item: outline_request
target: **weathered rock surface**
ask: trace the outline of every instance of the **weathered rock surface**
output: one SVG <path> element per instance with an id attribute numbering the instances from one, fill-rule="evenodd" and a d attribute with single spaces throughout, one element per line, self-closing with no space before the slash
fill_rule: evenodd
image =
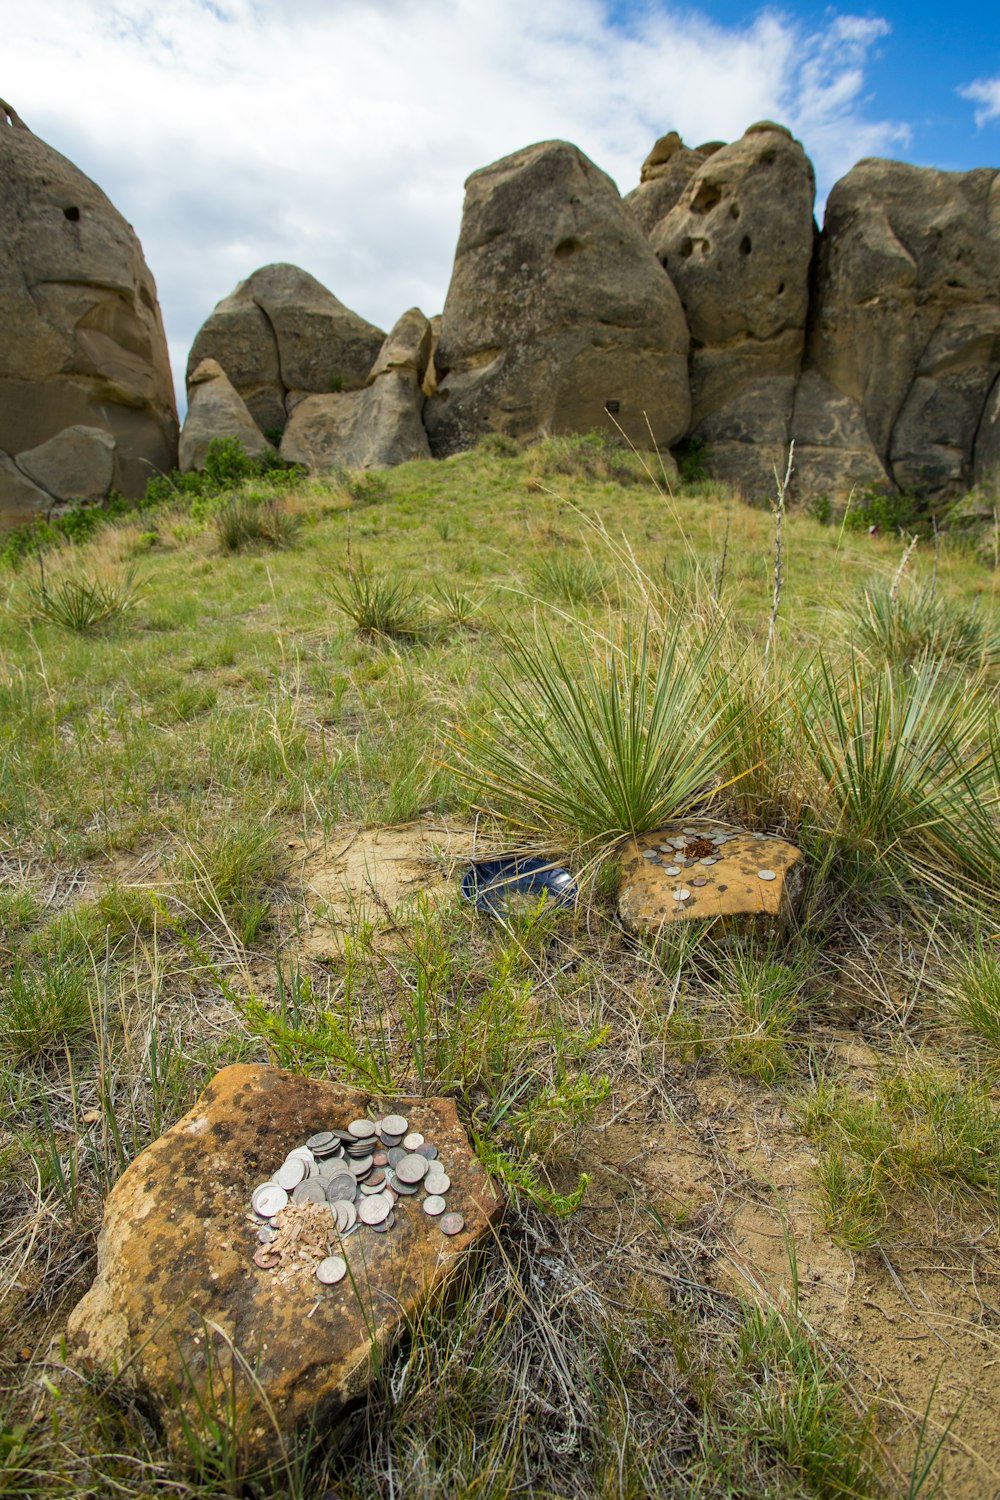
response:
<path id="1" fill-rule="evenodd" d="M 498 1217 L 502 1203 L 471 1151 L 451 1099 L 379 1100 L 335 1082 L 307 1078 L 263 1065 L 235 1065 L 217 1074 L 192 1110 L 133 1162 L 108 1198 L 99 1245 L 97 1279 L 69 1318 L 69 1357 L 89 1370 L 120 1374 L 154 1412 L 177 1456 L 184 1458 L 183 1421 L 204 1433 L 209 1415 L 216 1412 L 236 1430 L 245 1473 L 281 1457 L 280 1433 L 291 1441 L 311 1420 L 327 1427 L 368 1388 L 373 1356 L 384 1353 L 402 1327 L 466 1260 L 466 1253 Z M 248 1220 L 251 1193 L 307 1136 L 366 1114 L 370 1106 L 380 1114 L 397 1107 L 438 1148 L 452 1178 L 447 1207 L 465 1216 L 465 1230 L 449 1240 L 414 1201 L 400 1200 L 390 1233 L 357 1232 L 342 1243 L 352 1274 L 336 1286 L 322 1287 L 309 1266 L 285 1280 L 255 1266 L 256 1228 Z"/>
<path id="2" fill-rule="evenodd" d="M 990 494 L 1000 496 L 1000 374 L 998 376 L 985 403 L 975 444 L 973 470 L 973 480 Z"/>
<path id="3" fill-rule="evenodd" d="M 663 447 L 676 441 L 688 426 L 687 328 L 677 295 L 611 180 L 574 146 L 557 141 L 533 145 L 473 174 L 467 181 L 462 226 L 438 344 L 434 353 L 437 387 L 427 404 L 425 420 L 433 453 L 441 456 L 469 447 L 486 431 L 501 431 L 524 440 L 548 432 L 578 432 L 609 427 L 608 403 L 616 403 L 615 418 L 638 446 L 649 446 L 648 417 L 654 438 Z"/>
<path id="4" fill-rule="evenodd" d="M 801 852 L 791 843 L 743 830 L 727 830 L 721 824 L 677 820 L 652 833 L 629 840 L 620 854 L 619 910 L 626 925 L 637 931 L 655 931 L 665 925 L 692 920 L 719 920 L 723 928 L 782 926 L 793 912 L 804 887 L 805 864 Z M 714 831 L 729 833 L 730 841 L 717 849 L 709 836 Z M 671 848 L 670 839 L 685 838 L 683 849 Z M 674 899 L 674 892 L 688 892 L 684 899 Z M 654 851 L 658 862 L 647 856 Z"/>
<path id="5" fill-rule="evenodd" d="M 271 450 L 271 446 L 253 419 L 246 405 L 217 361 L 205 358 L 195 368 L 188 379 L 188 408 L 179 443 L 179 467 L 184 471 L 202 468 L 211 442 L 216 438 L 237 437 L 250 457 L 259 457 Z"/>
<path id="6" fill-rule="evenodd" d="M 691 178 L 702 165 L 705 158 L 700 154 L 686 147 L 677 132 L 672 131 L 657 141 L 642 166 L 640 174 L 640 186 L 625 195 L 623 200 L 643 231 L 648 235 L 653 231 L 680 200 Z"/>
<path id="7" fill-rule="evenodd" d="M 740 484 L 750 499 L 770 490 L 772 467 L 782 468 L 789 439 L 794 396 L 804 348 L 813 239 L 814 173 L 804 150 L 785 128 L 766 121 L 750 127 L 740 140 L 712 152 L 689 177 L 678 202 L 650 232 L 651 245 L 681 296 L 691 333 L 691 436 L 707 442 L 709 471 Z"/>
<path id="8" fill-rule="evenodd" d="M 15 455 L 16 465 L 27 477 L 56 501 L 67 502 L 81 500 L 89 503 L 106 497 L 112 485 L 116 445 L 113 436 L 102 427 L 75 425 L 63 429 L 52 438 L 32 449 Z"/>
<path id="9" fill-rule="evenodd" d="M 177 459 L 177 417 L 166 342 L 154 284 L 136 235 L 100 189 L 76 167 L 31 132 L 10 107 L 0 102 L 0 437 L 0 450 L 11 456 L 37 449 L 67 428 L 103 429 L 114 442 L 112 484 L 125 494 L 142 494 L 152 469 L 170 470 Z M 9 513 L 0 508 L 0 525 L 20 519 L 16 502 Z M 0 486 L 0 507 L 10 490 Z"/>
<path id="10" fill-rule="evenodd" d="M 385 337 L 384 332 L 354 313 L 312 276 L 294 265 L 279 263 L 258 269 L 217 305 L 196 336 L 188 359 L 188 379 L 203 358 L 217 360 L 263 432 L 283 428 L 290 410 L 306 395 L 356 389 L 364 385 Z"/>
<path id="11" fill-rule="evenodd" d="M 418 308 L 403 314 L 378 351 L 366 388 L 357 392 L 306 397 L 293 407 L 281 444 L 281 456 L 317 472 L 340 467 L 351 469 L 392 466 L 431 455 L 422 419 L 425 400 L 422 389 L 431 347 L 431 325 Z"/>
<path id="12" fill-rule="evenodd" d="M 53 507 L 53 497 L 38 487 L 22 472 L 8 455 L 0 451 L 0 525 L 17 525 L 30 522 L 40 515 L 47 515 Z"/>
<path id="13" fill-rule="evenodd" d="M 972 478 L 976 435 L 1000 362 L 1000 172 L 987 167 L 968 172 L 947 172 L 870 158 L 859 163 L 831 191 L 818 250 L 815 303 L 810 321 L 807 361 L 839 391 L 858 403 L 875 449 L 898 485 L 933 495 L 957 494 Z"/>
<path id="14" fill-rule="evenodd" d="M 791 429 L 795 439 L 794 469 L 792 492 L 798 499 L 824 494 L 837 505 L 846 503 L 852 490 L 872 485 L 892 488 L 892 481 L 870 437 L 861 406 L 856 400 L 836 390 L 817 370 L 807 370 L 802 374 L 796 388 Z"/>

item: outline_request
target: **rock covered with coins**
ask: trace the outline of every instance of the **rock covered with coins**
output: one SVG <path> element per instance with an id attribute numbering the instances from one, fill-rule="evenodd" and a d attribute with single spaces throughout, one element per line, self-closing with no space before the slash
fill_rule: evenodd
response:
<path id="1" fill-rule="evenodd" d="M 391 1113 L 376 1121 L 367 1118 L 351 1120 L 347 1127 L 320 1131 L 291 1150 L 269 1180 L 258 1186 L 251 1197 L 252 1222 L 259 1226 L 254 1263 L 263 1270 L 279 1270 L 289 1275 L 314 1268 L 316 1279 L 325 1286 L 340 1283 L 348 1273 L 348 1261 L 338 1250 L 348 1238 L 364 1227 L 383 1235 L 395 1227 L 397 1206 L 423 1194 L 418 1206 L 450 1238 L 466 1227 L 462 1214 L 446 1211 L 451 1181 L 436 1145 L 417 1131 L 410 1132 L 408 1118 Z"/>
<path id="2" fill-rule="evenodd" d="M 244 1471 L 280 1463 L 275 1431 L 290 1441 L 310 1422 L 327 1427 L 368 1387 L 374 1353 L 384 1353 L 401 1329 L 464 1263 L 469 1250 L 500 1216 L 501 1199 L 470 1147 L 452 1099 L 374 1100 L 364 1091 L 262 1065 L 235 1065 L 217 1074 L 193 1108 L 131 1164 L 106 1201 L 95 1283 L 70 1316 L 67 1344 L 70 1360 L 88 1370 L 117 1374 L 156 1415 L 179 1459 L 189 1453 L 184 1428 L 209 1433 L 220 1418 L 239 1433 Z"/>

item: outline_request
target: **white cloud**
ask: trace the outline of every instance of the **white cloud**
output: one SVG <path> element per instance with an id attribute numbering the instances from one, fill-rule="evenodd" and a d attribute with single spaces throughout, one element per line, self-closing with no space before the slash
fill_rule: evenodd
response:
<path id="1" fill-rule="evenodd" d="M 977 80 L 957 90 L 960 96 L 981 105 L 975 112 L 975 120 L 977 127 L 981 127 L 993 119 L 1000 119 L 1000 76 L 990 79 Z"/>
<path id="2" fill-rule="evenodd" d="M 781 119 L 800 136 L 816 163 L 820 195 L 862 155 L 885 152 L 906 135 L 902 124 L 874 118 L 864 92 L 866 62 L 889 30 L 883 21 L 830 14 L 819 30 L 766 10 L 742 26 L 723 27 L 697 12 L 650 0 L 614 25 L 602 0 L 193 0 L 161 6 L 142 0 L 51 0 L 44 6 L 10 6 L 4 24 L 5 89 L 26 123 L 95 179 L 136 227 L 157 282 L 175 364 L 215 302 L 258 265 L 281 259 L 301 264 L 359 312 L 385 327 L 414 302 L 435 313 L 443 304 L 460 220 L 463 180 L 472 170 L 533 141 L 557 136 L 574 141 L 628 191 L 654 138 L 674 127 L 690 142 L 735 138 L 757 118 Z"/>

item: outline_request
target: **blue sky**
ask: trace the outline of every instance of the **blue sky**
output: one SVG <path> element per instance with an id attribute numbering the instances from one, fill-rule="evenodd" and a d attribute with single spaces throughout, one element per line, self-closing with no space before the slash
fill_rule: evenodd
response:
<path id="1" fill-rule="evenodd" d="M 694 6 L 651 0 L 188 0 L 44 0 L 0 0 L 0 91 L 31 127 L 95 179 L 137 229 L 158 286 L 178 384 L 192 337 L 217 300 L 259 265 L 280 259 L 299 263 L 365 316 L 386 328 L 410 305 L 441 310 L 461 215 L 463 180 L 472 170 L 535 140 L 558 136 L 574 141 L 628 192 L 655 137 L 675 128 L 690 142 L 734 138 L 759 117 L 781 120 L 799 136 L 817 168 L 818 215 L 832 183 L 864 155 L 891 156 L 950 170 L 1000 164 L 1000 6 L 977 0 L 947 8 L 921 0 L 862 5 L 756 7 L 725 0 Z"/>

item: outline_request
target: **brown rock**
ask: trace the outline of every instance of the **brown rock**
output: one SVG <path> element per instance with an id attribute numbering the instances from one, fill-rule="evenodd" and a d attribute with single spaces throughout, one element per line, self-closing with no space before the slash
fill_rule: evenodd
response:
<path id="1" fill-rule="evenodd" d="M 30 450 L 17 454 L 15 460 L 17 466 L 29 479 L 57 502 L 98 501 L 106 497 L 111 487 L 114 474 L 115 440 L 105 428 L 76 425 L 63 429 L 48 441 Z"/>
<path id="2" fill-rule="evenodd" d="M 351 469 L 392 466 L 415 459 L 431 457 L 427 436 L 420 416 L 425 400 L 412 369 L 382 374 L 367 390 L 334 395 L 306 397 L 293 408 L 281 444 L 281 456 L 319 473 L 340 467 Z"/>
<path id="3" fill-rule="evenodd" d="M 648 417 L 654 440 L 663 448 L 681 437 L 688 424 L 687 331 L 678 298 L 610 179 L 572 145 L 556 141 L 531 146 L 473 174 L 467 181 L 461 233 L 434 361 L 438 384 L 424 414 L 433 453 L 442 456 L 470 447 L 486 431 L 499 431 L 527 440 L 548 432 L 581 432 L 610 426 L 607 403 L 617 403 L 616 419 L 638 446 L 649 447 Z"/>
<path id="4" fill-rule="evenodd" d="M 433 340 L 432 325 L 419 308 L 411 308 L 400 317 L 386 338 L 369 373 L 367 384 L 371 385 L 379 377 L 388 373 L 408 371 L 414 374 L 418 385 L 422 383 L 426 373 Z"/>
<path id="5" fill-rule="evenodd" d="M 791 428 L 795 443 L 793 494 L 800 499 L 826 494 L 837 505 L 846 502 L 852 490 L 872 486 L 891 487 L 891 480 L 870 437 L 859 402 L 837 391 L 817 370 L 804 371 L 797 386 Z"/>
<path id="6" fill-rule="evenodd" d="M 53 506 L 53 498 L 33 483 L 28 478 L 6 454 L 0 451 L 0 527 L 20 525 L 33 520 L 40 515 L 48 515 Z"/>
<path id="7" fill-rule="evenodd" d="M 466 1263 L 466 1253 L 499 1216 L 501 1201 L 470 1150 L 451 1099 L 379 1100 L 335 1082 L 308 1078 L 261 1065 L 235 1065 L 217 1074 L 192 1110 L 133 1162 L 107 1200 L 95 1283 L 69 1317 L 69 1356 L 86 1369 L 114 1375 L 136 1390 L 161 1423 L 175 1455 L 185 1458 L 184 1421 L 209 1440 L 212 1417 L 225 1421 L 238 1444 L 244 1474 L 264 1468 L 313 1420 L 325 1428 L 368 1388 L 374 1359 L 385 1354 L 404 1325 Z M 447 1208 L 464 1215 L 466 1228 L 451 1239 L 414 1203 L 399 1202 L 394 1229 L 382 1235 L 362 1230 L 342 1242 L 352 1274 L 336 1286 L 320 1286 L 313 1262 L 281 1276 L 255 1265 L 256 1229 L 248 1220 L 250 1195 L 280 1165 L 288 1151 L 314 1133 L 365 1115 L 370 1106 L 378 1115 L 398 1108 L 439 1150 L 452 1179 Z"/>
<path id="8" fill-rule="evenodd" d="M 985 404 L 975 443 L 973 478 L 976 485 L 982 487 L 988 494 L 1000 496 L 1000 375 L 998 375 Z"/>
<path id="9" fill-rule="evenodd" d="M 818 251 L 815 306 L 810 320 L 808 360 L 834 388 L 858 403 L 875 449 L 898 483 L 930 495 L 949 495 L 961 489 L 972 478 L 976 435 L 1000 362 L 1000 172 L 987 167 L 968 172 L 945 172 L 870 158 L 859 163 L 831 190 Z"/>
<path id="10" fill-rule="evenodd" d="M 217 361 L 205 358 L 195 368 L 188 380 L 188 408 L 181 435 L 179 449 L 179 465 L 182 471 L 202 468 L 211 442 L 217 438 L 237 437 L 250 457 L 259 457 L 273 450 L 254 421 L 247 407 Z"/>
<path id="11" fill-rule="evenodd" d="M 126 494 L 142 494 L 152 468 L 168 470 L 176 463 L 177 418 L 166 342 L 153 282 L 135 234 L 100 189 L 72 164 L 31 133 L 10 107 L 0 103 L 0 386 L 0 449 L 12 455 L 36 449 L 68 427 L 102 428 L 114 440 L 112 485 Z"/>
<path id="12" fill-rule="evenodd" d="M 804 348 L 813 237 L 814 176 L 810 161 L 785 127 L 765 121 L 750 127 L 739 141 L 700 157 L 677 203 L 651 231 L 650 242 L 679 292 L 691 331 L 692 436 L 708 443 L 707 463 L 715 475 L 737 481 L 749 498 L 758 497 L 762 477 L 781 464 L 788 444 L 795 387 Z"/>
<path id="13" fill-rule="evenodd" d="M 628 841 L 621 854 L 620 865 L 619 910 L 626 925 L 637 931 L 654 931 L 668 924 L 693 920 L 719 920 L 723 929 L 783 925 L 794 910 L 804 886 L 804 860 L 800 851 L 788 842 L 739 830 L 727 830 L 717 823 L 677 821 Z M 738 835 L 717 851 L 708 836 L 714 829 Z M 660 854 L 658 846 L 685 835 L 685 848 L 670 854 Z M 649 850 L 656 850 L 662 865 L 644 856 Z M 673 891 L 687 890 L 688 898 L 675 901 Z M 775 879 L 760 879 L 760 870 L 774 872 Z M 680 866 L 678 875 L 667 875 L 666 869 Z M 703 858 L 717 859 L 711 866 L 700 863 Z M 684 835 L 684 830 L 696 828 L 698 832 Z"/>
<path id="14" fill-rule="evenodd" d="M 677 132 L 671 132 L 657 141 L 642 167 L 639 187 L 627 194 L 623 200 L 645 234 L 649 235 L 680 200 L 691 178 L 703 163 L 703 157 L 685 146 Z"/>
<path id="15" fill-rule="evenodd" d="M 217 306 L 197 334 L 188 359 L 188 378 L 203 358 L 213 358 L 220 364 L 262 431 L 283 427 L 289 409 L 306 395 L 359 388 L 364 385 L 386 334 L 349 309 L 311 275 L 296 266 L 280 263 L 258 269 Z"/>

